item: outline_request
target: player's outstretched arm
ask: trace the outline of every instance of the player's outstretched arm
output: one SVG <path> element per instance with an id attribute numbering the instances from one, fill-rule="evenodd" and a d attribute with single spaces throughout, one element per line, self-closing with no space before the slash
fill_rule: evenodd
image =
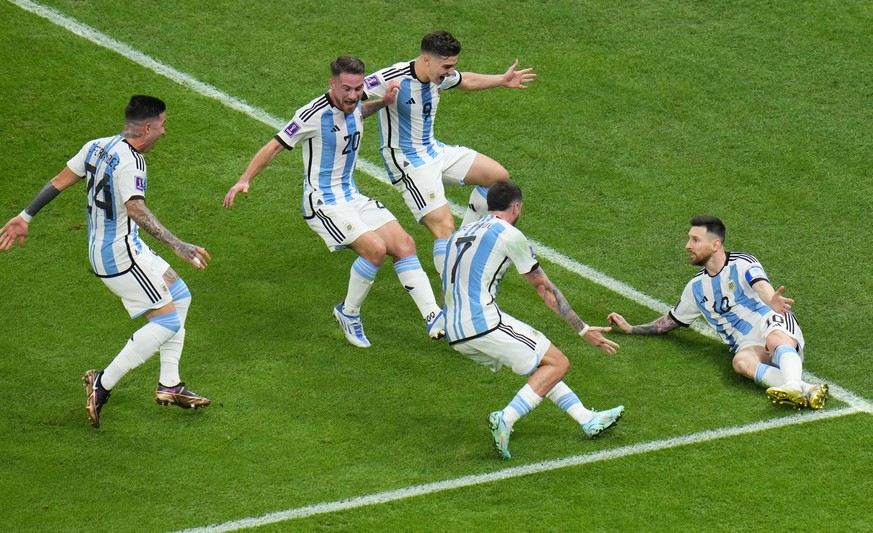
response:
<path id="1" fill-rule="evenodd" d="M 675 321 L 669 313 L 666 314 L 647 324 L 631 326 L 623 316 L 614 312 L 607 316 L 608 323 L 615 325 L 622 331 L 627 334 L 648 335 L 654 335 L 663 334 L 683 326 L 679 322 Z"/>
<path id="2" fill-rule="evenodd" d="M 223 204 L 225 208 L 230 208 L 233 204 L 235 196 L 241 192 L 248 195 L 249 186 L 250 182 L 267 166 L 271 163 L 274 158 L 286 148 L 274 138 L 273 138 L 259 150 L 251 160 L 249 165 L 236 184 L 231 187 L 225 196 Z"/>
<path id="3" fill-rule="evenodd" d="M 74 173 L 70 168 L 65 166 L 63 170 L 45 185 L 27 207 L 18 215 L 9 220 L 0 230 L 0 250 L 9 250 L 16 241 L 21 247 L 28 236 L 30 221 L 43 207 L 49 203 L 65 189 L 82 179 Z"/>
<path id="4" fill-rule="evenodd" d="M 154 214 L 149 210 L 142 199 L 131 199 L 125 203 L 128 216 L 137 223 L 139 227 L 170 248 L 180 257 L 199 269 L 205 269 L 211 257 L 204 248 L 180 240 L 158 221 Z"/>
<path id="5" fill-rule="evenodd" d="M 528 68 L 520 70 L 516 70 L 519 64 L 517 58 L 504 74 L 487 75 L 470 72 L 461 72 L 461 82 L 458 86 L 461 90 L 471 91 L 482 90 L 497 87 L 501 87 L 527 89 L 529 83 L 535 81 L 537 75 L 533 72 L 533 68 Z"/>
<path id="6" fill-rule="evenodd" d="M 609 327 L 590 326 L 581 320 L 559 289 L 551 282 L 541 267 L 538 266 L 524 276 L 537 291 L 544 303 L 560 316 L 590 344 L 601 349 L 610 355 L 615 354 L 620 345 L 604 337 L 603 333 L 611 331 Z"/>
<path id="7" fill-rule="evenodd" d="M 781 286 L 775 291 L 771 284 L 762 280 L 754 283 L 753 288 L 765 304 L 766 304 L 777 313 L 781 314 L 787 311 L 791 310 L 794 300 L 784 296 L 785 287 Z"/>

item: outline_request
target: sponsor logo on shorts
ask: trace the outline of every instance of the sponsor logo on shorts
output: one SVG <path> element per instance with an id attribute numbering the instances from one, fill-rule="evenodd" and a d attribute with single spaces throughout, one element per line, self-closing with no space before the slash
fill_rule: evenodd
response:
<path id="1" fill-rule="evenodd" d="M 291 137 L 299 131 L 301 127 L 296 122 L 292 121 L 283 131 L 290 137 Z"/>

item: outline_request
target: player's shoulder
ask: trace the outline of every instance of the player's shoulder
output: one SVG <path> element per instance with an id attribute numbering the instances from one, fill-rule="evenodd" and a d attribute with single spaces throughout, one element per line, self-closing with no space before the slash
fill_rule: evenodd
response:
<path id="1" fill-rule="evenodd" d="M 395 79 L 400 79 L 413 76 L 412 61 L 399 62 L 379 70 L 370 75 L 365 78 L 365 88 L 371 89 Z"/>
<path id="2" fill-rule="evenodd" d="M 728 264 L 733 263 L 753 265 L 754 264 L 760 264 L 759 260 L 755 257 L 753 255 L 737 251 L 731 251 L 727 252 Z"/>
<path id="3" fill-rule="evenodd" d="M 304 123 L 310 122 L 314 118 L 320 117 L 324 112 L 332 112 L 334 107 L 327 93 L 325 93 L 315 98 L 305 105 L 298 109 L 294 117 Z"/>
<path id="4" fill-rule="evenodd" d="M 691 279 L 687 282 L 686 286 L 690 287 L 690 286 L 699 281 L 708 275 L 705 268 L 702 268 L 694 274 Z"/>

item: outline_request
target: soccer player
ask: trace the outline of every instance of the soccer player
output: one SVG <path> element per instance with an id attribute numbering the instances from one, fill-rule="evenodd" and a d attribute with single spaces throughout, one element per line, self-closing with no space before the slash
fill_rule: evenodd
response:
<path id="1" fill-rule="evenodd" d="M 258 151 L 236 184 L 231 187 L 224 200 L 224 207 L 231 207 L 238 192 L 248 193 L 250 182 L 281 152 L 302 144 L 304 172 L 303 216 L 310 228 L 320 236 L 332 252 L 350 248 L 358 254 L 351 268 L 347 294 L 344 302 L 333 309 L 333 315 L 340 324 L 348 341 L 355 346 L 365 348 L 371 345 L 364 333 L 360 313 L 364 301 L 387 254 L 394 259 L 394 268 L 402 284 L 412 297 L 425 321 L 429 337 L 437 339 L 444 335 L 442 311 L 436 303 L 432 288 L 416 254 L 415 243 L 384 205 L 360 193 L 353 178 L 363 129 L 363 118 L 392 101 L 396 90 L 387 90 L 384 99 L 361 105 L 364 88 L 364 63 L 355 57 L 341 56 L 331 63 L 330 90 L 300 108 L 289 123 Z"/>
<path id="2" fill-rule="evenodd" d="M 454 232 L 455 224 L 445 196 L 445 186 L 474 185 L 462 225 L 479 219 L 487 209 L 485 195 L 492 184 L 509 179 L 508 171 L 494 160 L 467 147 L 445 145 L 434 137 L 434 119 L 442 91 L 456 87 L 467 92 L 499 87 L 526 89 L 536 76 L 530 68 L 516 71 L 517 59 L 504 74 L 488 75 L 456 71 L 461 45 L 451 34 L 441 29 L 423 36 L 419 55 L 415 60 L 398 63 L 374 73 L 365 79 L 365 89 L 368 96 L 383 97 L 393 81 L 400 81 L 400 90 L 394 102 L 379 111 L 382 158 L 389 177 L 418 221 L 426 226 L 434 238 L 433 259 L 437 271 L 441 274 L 446 250 L 446 240 Z"/>
<path id="3" fill-rule="evenodd" d="M 506 365 L 518 374 L 528 376 L 527 383 L 504 409 L 490 413 L 488 422 L 497 451 L 504 458 L 510 458 L 508 447 L 509 436 L 516 421 L 536 407 L 546 396 L 579 423 L 584 433 L 593 438 L 616 423 L 623 413 L 623 405 L 599 413 L 586 408 L 575 394 L 562 380 L 571 366 L 567 357 L 540 332 L 499 309 L 495 301 L 499 285 L 511 264 L 537 291 L 543 301 L 588 342 L 609 354 L 615 354 L 620 345 L 602 336 L 611 328 L 591 326 L 582 321 L 559 290 L 548 278 L 535 257 L 525 236 L 515 227 L 522 209 L 522 193 L 512 181 L 501 181 L 491 186 L 487 194 L 487 214 L 479 220 L 462 227 L 449 238 L 443 278 L 443 294 L 446 319 L 446 337 L 456 350 L 496 372 Z"/>
<path id="4" fill-rule="evenodd" d="M 686 248 L 692 264 L 703 267 L 687 284 L 678 303 L 672 310 L 648 324 L 631 326 L 619 313 L 608 314 L 608 321 L 626 333 L 645 335 L 663 334 L 682 326 L 688 326 L 701 315 L 734 353 L 732 364 L 735 371 L 766 388 L 766 395 L 772 402 L 802 408 L 822 409 L 828 397 L 828 384 L 810 384 L 801 380 L 804 338 L 791 307 L 795 300 L 784 296 L 785 287 L 773 288 L 761 264 L 754 256 L 739 252 L 726 252 L 724 248 L 726 229 L 722 221 L 714 216 L 702 215 L 691 219 Z"/>
<path id="5" fill-rule="evenodd" d="M 161 224 L 145 203 L 147 180 L 146 164 L 142 154 L 149 151 L 165 131 L 166 107 L 164 101 L 150 96 L 135 95 L 125 107 L 125 124 L 123 133 L 90 141 L 71 159 L 60 173 L 48 182 L 27 207 L 0 230 L 0 250 L 9 250 L 16 241 L 22 245 L 27 236 L 31 219 L 63 190 L 86 178 L 89 256 L 94 272 L 114 294 L 120 297 L 131 318 L 143 316 L 148 322 L 134 333 L 120 352 L 103 371 L 88 370 L 83 377 L 86 393 L 86 407 L 91 424 L 96 428 L 100 427 L 100 413 L 114 387 L 127 373 L 160 351 L 160 376 L 155 395 L 156 403 L 194 409 L 209 406 L 210 400 L 191 391 L 179 378 L 179 364 L 185 337 L 185 323 L 192 296 L 186 284 L 168 263 L 154 252 L 139 238 L 138 229 L 142 228 L 196 268 L 204 269 L 211 258 L 205 249 L 180 240 Z"/>

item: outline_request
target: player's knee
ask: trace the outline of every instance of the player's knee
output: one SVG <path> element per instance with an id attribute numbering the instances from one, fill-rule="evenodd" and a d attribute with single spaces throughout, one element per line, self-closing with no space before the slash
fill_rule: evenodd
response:
<path id="1" fill-rule="evenodd" d="M 733 358 L 732 362 L 733 370 L 738 374 L 745 376 L 754 376 L 756 370 L 759 362 L 756 358 L 746 355 L 738 355 Z"/>
<path id="2" fill-rule="evenodd" d="M 570 369 L 570 361 L 561 351 L 556 351 L 543 358 L 543 363 L 552 367 L 557 375 L 562 379 Z"/>
<path id="3" fill-rule="evenodd" d="M 387 248 L 387 254 L 396 260 L 398 260 L 412 255 L 416 255 L 416 246 L 413 238 L 404 232 L 403 234 L 395 237 Z"/>

